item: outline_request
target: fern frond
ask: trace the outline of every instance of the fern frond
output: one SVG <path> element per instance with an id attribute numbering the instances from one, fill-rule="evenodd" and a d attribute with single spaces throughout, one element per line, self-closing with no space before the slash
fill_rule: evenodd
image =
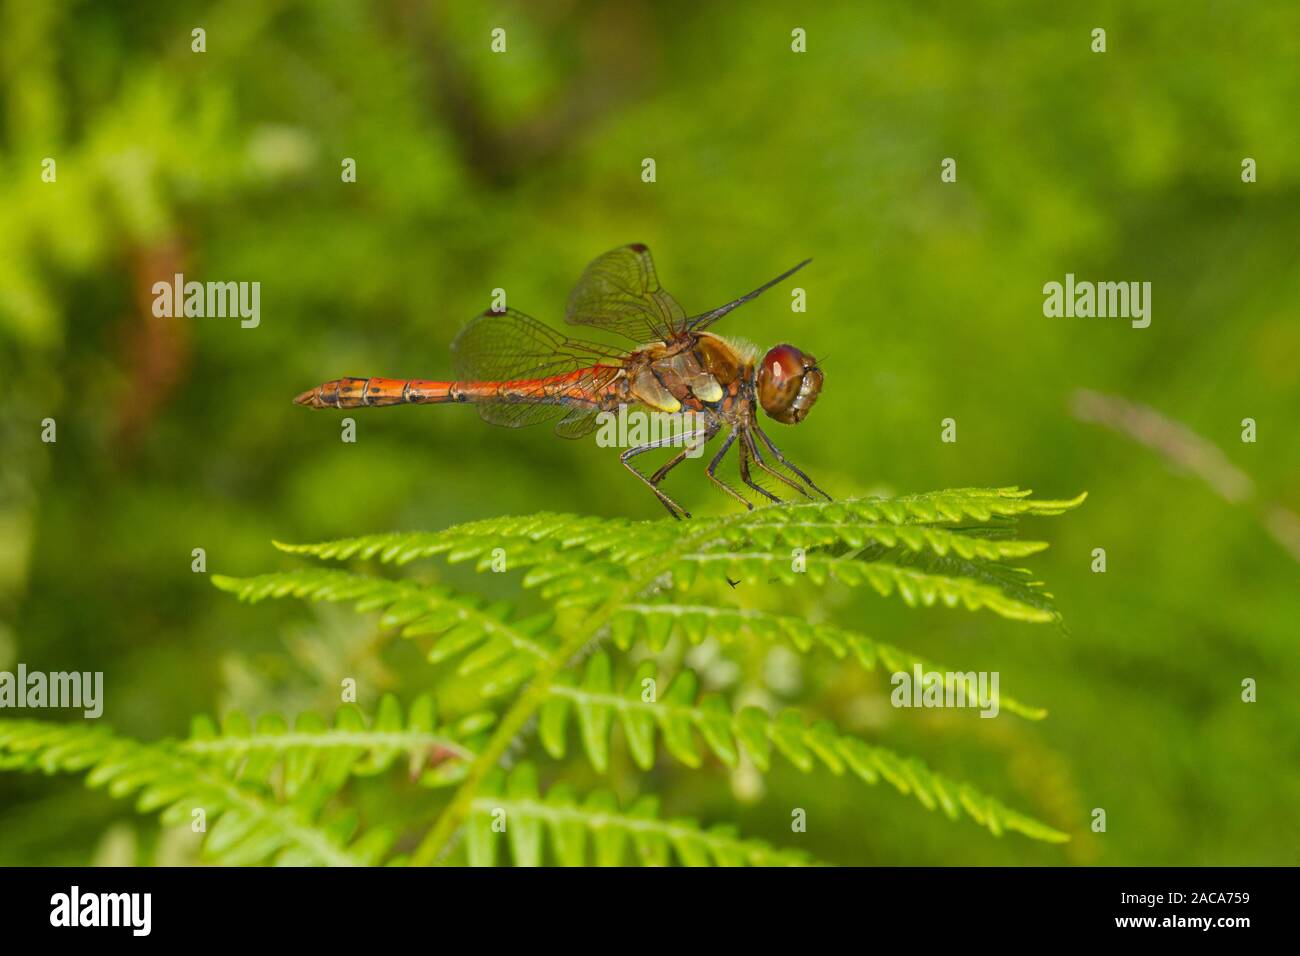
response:
<path id="1" fill-rule="evenodd" d="M 213 575 L 213 584 L 251 603 L 268 598 L 294 597 L 314 601 L 352 603 L 359 612 L 382 611 L 381 625 L 399 629 L 404 638 L 436 637 L 427 657 L 434 664 L 468 653 L 457 669 L 461 676 L 478 676 L 477 689 L 487 697 L 502 694 L 525 682 L 553 652 L 554 641 L 546 635 L 553 618 L 546 614 L 515 620 L 507 603 L 490 604 L 446 587 L 358 575 L 330 569 L 308 568 L 244 578 Z"/>
<path id="2" fill-rule="evenodd" d="M 824 514 L 800 516 L 783 509 L 764 509 L 772 513 L 760 515 L 754 522 L 727 527 L 722 533 L 725 538 L 739 546 L 753 544 L 768 549 L 779 547 L 822 548 L 840 544 L 859 549 L 874 544 L 887 548 L 902 547 L 914 552 L 929 551 L 941 556 L 953 553 L 965 558 L 978 558 L 993 561 L 1030 556 L 1048 548 L 1045 542 L 993 537 L 980 534 L 983 529 L 958 529 L 920 524 L 876 523 L 839 519 Z"/>
<path id="3" fill-rule="evenodd" d="M 640 560 L 656 551 L 659 544 L 669 544 L 680 532 L 672 532 L 672 523 L 628 520 L 543 512 L 526 516 L 507 516 L 465 523 L 436 532 L 393 532 L 313 544 L 274 543 L 281 551 L 335 560 L 357 558 L 401 565 L 415 560 L 445 554 L 452 564 L 481 556 L 483 552 L 506 542 L 519 546 L 518 556 L 527 561 L 524 545 L 545 543 L 563 550 L 580 550 L 595 554 L 606 554 L 613 561 L 624 563 Z"/>
<path id="4" fill-rule="evenodd" d="M 280 715 L 264 715 L 254 724 L 239 711 L 226 715 L 219 728 L 211 718 L 202 715 L 193 719 L 190 737 L 177 746 L 181 752 L 217 764 L 231 780 L 252 782 L 276 789 L 291 799 L 312 786 L 330 794 L 342 787 L 350 776 L 373 776 L 388 770 L 399 757 L 406 756 L 408 773 L 430 786 L 458 782 L 477 753 L 475 737 L 494 723 L 495 715 L 487 711 L 470 714 L 438 730 L 434 700 L 425 694 L 414 701 L 405 720 L 397 697 L 386 694 L 381 700 L 374 720 L 369 726 L 360 708 L 350 704 L 339 709 L 332 728 L 316 714 L 306 712 L 297 718 L 292 730 Z"/>
<path id="5" fill-rule="evenodd" d="M 807 576 L 820 584 L 831 574 L 848 584 L 868 583 L 884 597 L 896 592 L 910 605 L 946 604 L 989 609 L 1009 618 L 1040 622 L 1057 620 L 1048 594 L 1028 588 L 1006 594 L 994 573 L 976 581 L 917 569 L 910 556 L 954 557 L 1001 569 L 995 562 L 1029 556 L 1042 550 L 1046 543 L 1010 538 L 1011 523 L 1021 516 L 1058 514 L 1078 506 L 1087 495 L 1068 500 L 1034 500 L 1026 489 L 962 489 L 888 499 L 874 498 L 768 506 L 743 515 L 694 520 L 681 527 L 675 521 L 635 522 L 556 514 L 494 519 L 460 525 L 441 532 L 394 533 L 305 545 L 278 544 L 282 550 L 329 559 L 372 558 L 399 564 L 440 554 L 452 561 L 476 560 L 480 571 L 490 567 L 502 547 L 509 567 L 530 569 L 523 579 L 525 587 L 535 587 L 560 610 L 600 607 L 609 593 L 635 579 L 636 565 L 670 554 L 686 536 L 696 545 L 694 552 L 672 562 L 666 582 L 690 584 L 704 564 L 733 577 L 738 573 L 770 573 L 789 584 L 794 582 L 788 548 L 807 549 Z M 843 547 L 861 550 L 875 545 L 875 554 L 842 553 Z"/>
<path id="6" fill-rule="evenodd" d="M 495 518 L 461 524 L 438 532 L 396 532 L 311 544 L 274 543 L 285 552 L 336 560 L 359 559 L 401 564 L 445 553 L 452 562 L 482 557 L 484 552 L 507 541 L 547 543 L 562 551 L 580 550 L 602 555 L 615 564 L 632 564 L 665 550 L 681 537 L 681 527 L 671 520 L 635 521 L 543 512 L 527 516 Z M 773 525 L 819 524 L 838 529 L 858 525 L 878 530 L 881 524 L 951 526 L 964 521 L 986 522 L 998 518 L 1059 514 L 1082 503 L 1087 493 L 1062 501 L 1031 499 L 1031 491 L 1012 487 L 996 489 L 960 489 L 892 498 L 849 499 L 837 502 L 813 502 L 764 507 L 742 516 L 693 519 L 686 527 L 693 532 L 725 532 L 732 541 L 745 541 L 747 532 L 762 534 Z M 938 536 L 934 543 L 955 547 L 950 538 Z M 518 557 L 528 562 L 527 552 Z"/>
<path id="7" fill-rule="evenodd" d="M 550 621 L 546 614 L 511 624 L 505 606 L 484 609 L 475 600 L 444 589 L 410 581 L 368 577 L 330 569 L 308 568 L 244 578 L 213 575 L 214 585 L 249 602 L 290 596 L 307 600 L 352 603 L 361 612 L 383 611 L 382 626 L 399 627 L 405 637 L 424 637 L 442 630 L 443 636 L 429 652 L 429 659 L 436 663 L 479 646 L 483 650 L 468 655 L 457 670 L 463 676 L 482 675 L 475 687 L 488 698 L 507 692 L 533 675 L 536 663 L 550 655 L 554 641 L 540 631 Z M 820 645 L 841 658 L 850 650 L 865 669 L 873 669 L 878 658 L 892 671 L 910 671 L 918 663 L 925 671 L 949 674 L 952 670 L 912 655 L 900 649 L 830 625 L 814 625 L 798 617 L 703 605 L 630 603 L 612 618 L 613 643 L 626 651 L 635 637 L 644 637 L 652 650 L 660 650 L 674 632 L 695 643 L 710 635 L 724 641 L 739 639 L 786 640 L 801 652 Z M 1031 719 L 1041 719 L 1047 712 L 1004 696 L 1001 707 Z"/>
<path id="8" fill-rule="evenodd" d="M 554 601 L 557 608 L 588 607 L 600 603 L 601 596 L 618 582 L 625 582 L 629 576 L 626 568 L 595 553 L 574 548 L 570 540 L 536 540 L 527 537 L 513 538 L 508 535 L 498 538 L 475 535 L 467 538 L 445 537 L 448 533 L 420 532 L 370 536 L 312 545 L 291 545 L 275 542 L 281 550 L 325 558 L 378 557 L 381 563 L 405 564 L 417 558 L 444 555 L 450 564 L 475 560 L 475 567 L 480 573 L 491 570 L 502 553 L 508 570 L 529 569 L 523 581 L 525 587 L 538 589 L 543 598 Z M 670 544 L 660 528 L 660 533 L 648 536 L 653 540 L 664 539 L 665 547 Z M 559 519 L 571 519 L 576 516 L 555 516 Z M 569 527 L 561 520 L 557 528 Z"/>
<path id="9" fill-rule="evenodd" d="M 142 813 L 161 811 L 165 826 L 190 825 L 200 809 L 206 826 L 205 852 L 223 864 L 246 865 L 270 861 L 282 865 L 371 865 L 384 859 L 393 844 L 394 833 L 382 827 L 358 835 L 358 817 L 353 813 L 323 814 L 318 794 L 303 794 L 293 802 L 282 804 L 260 788 L 231 781 L 219 771 L 168 743 L 148 744 L 114 736 L 107 728 L 33 721 L 0 721 L 0 769 L 54 772 L 86 772 L 89 787 L 104 787 L 115 799 L 136 795 L 136 809 Z"/>
<path id="10" fill-rule="evenodd" d="M 640 639 L 655 653 L 661 652 L 674 635 L 694 645 L 712 637 L 722 643 L 762 641 L 787 643 L 803 654 L 819 647 L 840 659 L 850 656 L 865 670 L 874 670 L 878 662 L 888 673 L 911 672 L 919 665 L 923 672 L 944 674 L 946 688 L 955 683 L 952 669 L 860 633 L 824 623 L 813 623 L 802 617 L 732 607 L 667 603 L 630 603 L 622 606 L 611 621 L 611 641 L 621 650 L 628 650 Z M 1032 720 L 1041 720 L 1048 714 L 1045 709 L 1025 704 L 1007 695 L 999 695 L 1001 709 Z"/>
<path id="11" fill-rule="evenodd" d="M 1023 516 L 1053 516 L 1078 507 L 1086 498 L 1086 492 L 1067 500 L 1032 499 L 1032 490 L 1013 487 L 987 489 L 975 488 L 954 489 L 888 498 L 873 497 L 832 502 L 800 502 L 777 508 L 757 509 L 749 518 L 755 521 L 798 521 L 809 515 L 818 515 L 827 520 L 842 524 L 887 522 L 895 524 L 957 525 L 967 521 L 986 522 L 998 518 L 1014 519 Z"/>
<path id="12" fill-rule="evenodd" d="M 960 576 L 932 573 L 898 563 L 879 561 L 862 561 L 850 556 L 838 557 L 813 553 L 802 556 L 803 571 L 796 570 L 789 554 L 719 552 L 709 553 L 697 552 L 683 556 L 676 568 L 679 586 L 688 589 L 705 569 L 718 579 L 722 576 L 794 584 L 804 578 L 820 585 L 833 578 L 849 586 L 868 585 L 885 598 L 896 593 L 909 607 L 943 605 L 950 607 L 963 606 L 970 610 L 988 609 L 1006 618 L 1035 622 L 1054 622 L 1058 617 L 1047 602 L 1050 596 L 1041 593 L 1032 601 L 1023 596 L 1009 594 L 998 585 Z"/>
<path id="13" fill-rule="evenodd" d="M 530 672 L 449 805 L 412 854 L 413 863 L 434 863 L 470 812 L 484 780 L 532 718 L 552 698 L 565 666 L 591 642 L 604 638 L 624 605 L 650 603 L 650 597 L 727 577 L 763 575 L 763 580 L 824 582 L 833 577 L 849 585 L 866 584 L 885 597 L 897 593 L 908 605 L 966 606 L 1029 622 L 1058 621 L 1050 596 L 1028 573 L 1000 563 L 1039 552 L 1043 544 L 1016 540 L 1012 534 L 1020 516 L 1057 514 L 1081 504 L 1083 499 L 1034 501 L 1027 490 L 1011 489 L 963 489 L 897 498 L 779 505 L 749 513 L 683 522 L 633 522 L 549 514 L 475 522 L 434 533 L 376 535 L 312 545 L 279 545 L 286 551 L 329 559 L 376 558 L 383 562 L 401 563 L 440 554 L 450 561 L 475 561 L 478 569 L 525 568 L 524 586 L 536 588 L 553 607 L 555 644 Z M 1062 839 L 1061 834 L 998 805 L 986 797 L 903 762 L 912 769 L 911 791 L 954 814 L 960 806 L 994 832 L 1014 828 L 1041 839 Z M 889 778 L 890 755 L 879 756 L 876 767 L 868 744 L 846 745 L 828 754 L 866 778 L 871 772 Z M 517 647 L 500 652 L 509 663 L 520 658 Z M 814 752 L 815 735 L 803 741 Z"/>
<path id="14" fill-rule="evenodd" d="M 700 767 L 703 755 L 700 742 L 727 767 L 738 766 L 742 751 L 764 773 L 770 769 L 773 749 L 806 774 L 821 764 L 838 776 L 850 771 L 869 785 L 884 779 L 904 795 L 911 794 L 928 809 L 941 808 L 950 819 L 960 818 L 961 810 L 996 836 L 1009 829 L 1039 840 L 1064 843 L 1069 836 L 1006 806 L 966 783 L 956 782 L 932 771 L 916 758 L 907 758 L 840 732 L 831 721 L 820 720 L 808 725 L 796 709 L 788 709 L 774 717 L 754 706 L 734 711 L 719 694 L 698 695 L 699 680 L 691 670 L 680 670 L 661 695 L 656 685 L 656 667 L 650 660 L 642 663 L 620 694 L 615 688 L 610 657 L 599 652 L 589 659 L 580 684 L 570 674 L 553 684 L 539 714 L 539 737 L 547 752 L 557 760 L 566 756 L 569 718 L 576 711 L 584 751 L 598 773 L 607 771 L 612 729 L 616 717 L 621 724 L 632 760 L 643 770 L 652 769 L 656 758 L 656 730 L 668 752 L 688 767 Z"/>
<path id="15" fill-rule="evenodd" d="M 583 866 L 589 862 L 588 838 L 595 864 L 602 866 L 623 866 L 630 842 L 635 862 L 650 866 L 667 866 L 673 858 L 688 866 L 775 866 L 808 865 L 811 859 L 800 851 L 777 849 L 761 840 L 740 838 L 733 827 L 721 825 L 705 829 L 690 819 L 663 820 L 659 816 L 657 798 L 646 796 L 622 810 L 610 791 L 595 791 L 582 801 L 567 784 L 557 784 L 541 797 L 536 768 L 523 762 L 507 776 L 499 769 L 485 778 L 467 816 L 466 845 L 470 866 L 491 866 L 497 861 L 498 827 L 503 825 L 511 856 L 517 866 L 537 866 L 543 862 L 544 835 L 548 835 L 554 861 L 562 866 Z"/>

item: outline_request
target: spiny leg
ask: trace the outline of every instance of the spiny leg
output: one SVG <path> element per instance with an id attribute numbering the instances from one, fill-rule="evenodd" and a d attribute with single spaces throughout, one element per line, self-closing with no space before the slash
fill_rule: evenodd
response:
<path id="1" fill-rule="evenodd" d="M 784 483 L 805 497 L 811 500 L 812 496 L 800 485 L 785 475 L 767 465 L 762 456 L 758 447 L 753 438 L 752 434 L 747 430 L 744 435 L 744 439 L 754 463 L 761 470 Z"/>
<path id="2" fill-rule="evenodd" d="M 737 430 L 733 429 L 707 468 L 706 475 L 713 483 L 746 506 L 748 510 L 753 510 L 754 505 L 715 475 L 716 469 L 727 452 L 737 437 Z"/>
<path id="3" fill-rule="evenodd" d="M 694 438 L 701 437 L 699 445 L 700 449 L 715 437 L 720 427 L 716 424 L 699 431 L 683 436 L 687 446 L 680 452 L 657 470 L 650 478 L 650 482 L 656 486 L 666 477 L 668 473 L 689 456 L 694 449 L 690 443 Z"/>
<path id="4" fill-rule="evenodd" d="M 632 448 L 621 453 L 620 460 L 624 467 L 640 480 L 647 485 L 674 518 L 691 517 L 690 513 L 683 508 L 658 488 L 654 482 L 638 470 L 630 463 L 630 459 L 646 452 L 667 446 L 681 440 L 680 436 L 672 436 Z"/>
<path id="5" fill-rule="evenodd" d="M 749 469 L 749 458 L 752 447 L 752 440 L 747 433 L 742 433 L 741 443 L 738 447 L 740 476 L 744 484 L 776 503 L 781 503 L 782 499 L 753 481 Z"/>
<path id="6" fill-rule="evenodd" d="M 788 460 L 763 431 L 755 424 L 754 429 L 777 460 L 829 501 L 833 501 L 832 497 L 813 482 L 809 476 Z"/>

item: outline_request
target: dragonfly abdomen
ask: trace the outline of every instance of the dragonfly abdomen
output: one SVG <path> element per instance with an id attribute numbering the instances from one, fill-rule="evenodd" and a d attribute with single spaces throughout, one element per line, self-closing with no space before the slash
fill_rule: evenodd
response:
<path id="1" fill-rule="evenodd" d="M 503 381 L 441 381 L 386 378 L 340 378 L 323 384 L 296 397 L 295 404 L 318 408 L 348 408 L 410 404 L 469 403 L 550 404 L 576 406 L 594 405 L 605 396 L 594 393 L 589 385 L 588 370 L 544 378 Z"/>
<path id="2" fill-rule="evenodd" d="M 426 402 L 453 401 L 446 396 L 452 383 L 376 377 L 366 378 L 345 377 L 327 382 L 297 396 L 294 400 L 295 404 L 318 408 L 347 408 L 394 405 L 422 401 Z M 423 397 L 427 395 L 440 397 Z"/>

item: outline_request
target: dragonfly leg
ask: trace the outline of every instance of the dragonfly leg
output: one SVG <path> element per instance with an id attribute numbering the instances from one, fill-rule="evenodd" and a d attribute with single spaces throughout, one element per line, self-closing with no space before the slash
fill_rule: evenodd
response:
<path id="1" fill-rule="evenodd" d="M 687 452 L 684 451 L 679 453 L 658 469 L 649 479 L 650 483 L 656 486 L 666 477 L 668 473 L 684 460 L 687 456 Z"/>
<path id="2" fill-rule="evenodd" d="M 831 496 L 819 487 L 801 470 L 786 458 L 765 433 L 755 424 L 754 430 L 773 454 L 776 460 L 795 474 L 814 490 L 830 501 L 834 500 Z"/>
<path id="3" fill-rule="evenodd" d="M 811 500 L 811 496 L 806 489 L 785 475 L 766 464 L 751 433 L 747 430 L 744 435 L 744 440 L 755 465 L 761 470 L 787 485 L 806 498 Z"/>
<path id="4" fill-rule="evenodd" d="M 715 425 L 683 436 L 681 440 L 686 443 L 686 447 L 657 470 L 650 478 L 650 482 L 657 486 L 667 475 L 673 469 L 688 457 L 695 448 L 691 443 L 696 439 L 700 439 L 699 448 L 705 445 L 715 437 L 720 426 Z"/>
<path id="5" fill-rule="evenodd" d="M 706 475 L 714 484 L 746 506 L 749 510 L 753 510 L 754 505 L 715 475 L 716 469 L 727 452 L 737 437 L 737 430 L 733 429 L 718 452 L 711 461 L 706 470 Z"/>
<path id="6" fill-rule="evenodd" d="M 750 453 L 753 449 L 752 438 L 746 433 L 742 433 L 741 441 L 738 447 L 739 461 L 739 470 L 742 482 L 749 487 L 776 503 L 781 503 L 782 499 L 753 481 L 750 472 L 749 465 Z"/>
<path id="7" fill-rule="evenodd" d="M 657 482 L 643 474 L 631 463 L 630 459 L 646 452 L 665 447 L 681 440 L 681 436 L 674 436 L 631 448 L 621 453 L 620 460 L 624 467 L 648 486 L 673 517 L 678 519 L 692 517 L 688 512 L 657 487 Z M 668 464 L 676 464 L 676 458 Z M 656 474 L 661 481 L 663 475 Z M 679 458 L 686 457 L 684 453 Z"/>

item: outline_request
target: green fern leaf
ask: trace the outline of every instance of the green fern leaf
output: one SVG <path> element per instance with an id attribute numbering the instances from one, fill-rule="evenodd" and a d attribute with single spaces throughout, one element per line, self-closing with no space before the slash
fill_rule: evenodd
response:
<path id="1" fill-rule="evenodd" d="M 602 555 L 614 564 L 634 564 L 664 551 L 681 538 L 681 527 L 671 520 L 639 522 L 562 514 L 543 513 L 526 516 L 493 518 L 459 525 L 439 532 L 390 533 L 311 544 L 275 544 L 286 552 L 336 560 L 359 559 L 401 564 L 446 553 L 452 561 L 475 559 L 508 542 L 546 543 L 559 551 L 580 551 Z M 709 535 L 724 531 L 733 542 L 750 540 L 745 533 L 776 525 L 818 521 L 830 527 L 901 525 L 954 526 L 966 521 L 986 522 L 1028 515 L 1056 515 L 1080 505 L 1087 495 L 1066 501 L 1032 500 L 1030 490 L 1002 488 L 998 489 L 960 489 L 888 499 L 872 498 L 763 507 L 745 515 L 694 520 L 685 527 Z M 545 550 L 537 556 L 548 557 L 555 551 Z M 512 554 L 510 564 L 523 567 Z M 936 542 L 952 541 L 938 536 Z"/>
<path id="2" fill-rule="evenodd" d="M 734 577 L 820 584 L 833 578 L 850 585 L 868 585 L 883 596 L 899 595 L 907 605 L 987 609 L 1007 618 L 1039 623 L 1059 621 L 1050 596 L 1029 573 L 1001 563 L 1039 552 L 1043 544 L 1013 537 L 1021 516 L 1059 514 L 1084 499 L 1035 501 L 1026 490 L 963 489 L 897 498 L 780 505 L 749 513 L 682 523 L 613 521 L 568 515 L 540 515 L 475 522 L 434 533 L 380 535 L 311 545 L 282 545 L 285 550 L 327 559 L 373 559 L 396 564 L 441 554 L 451 561 L 474 561 L 480 570 L 523 569 L 523 586 L 534 588 L 556 611 L 543 652 L 519 665 L 520 647 L 491 639 L 472 659 L 518 668 L 517 694 L 447 809 L 412 854 L 413 863 L 432 863 L 467 817 L 489 773 L 540 709 L 539 731 L 553 748 L 564 736 L 564 717 L 549 703 L 565 685 L 564 668 L 590 642 L 609 636 L 623 646 L 642 633 L 650 644 L 664 641 L 675 625 L 669 618 L 646 614 L 644 624 L 629 619 L 625 606 L 654 604 L 650 598 Z M 590 701 L 579 717 L 585 750 L 598 767 L 607 763 L 609 727 L 620 721 L 636 759 L 643 765 L 653 760 L 656 734 L 680 761 L 694 765 L 702 759 L 699 741 L 720 757 L 744 747 L 757 763 L 773 748 L 805 770 L 819 762 L 836 772 L 852 771 L 864 779 L 884 778 L 952 816 L 963 810 L 993 832 L 1012 828 L 1044 840 L 1062 839 L 1060 833 L 1005 808 L 971 788 L 947 781 L 920 765 L 843 736 L 822 721 L 809 727 L 795 714 L 771 719 L 761 712 L 728 713 L 719 700 L 697 700 L 689 678 L 681 676 L 662 697 L 682 712 L 634 715 L 602 698 Z M 468 624 L 440 642 L 451 654 L 483 640 Z M 609 668 L 598 656 L 587 666 L 592 693 L 608 693 Z M 904 656 L 860 640 L 850 644 L 859 660 Z M 835 644 L 835 637 L 789 628 L 791 639 Z M 514 854 L 531 860 L 537 849 L 526 831 Z M 1029 716 L 1041 716 L 1037 710 L 1012 706 Z"/>
<path id="3" fill-rule="evenodd" d="M 476 755 L 479 735 L 496 719 L 492 712 L 480 712 L 461 718 L 452 725 L 437 730 L 434 700 L 426 695 L 415 700 L 405 720 L 399 702 L 392 694 L 382 697 L 374 721 L 369 727 L 361 710 L 352 704 L 339 709 L 332 728 L 312 712 L 299 715 L 292 730 L 279 715 L 264 715 L 254 726 L 239 712 L 228 714 L 219 727 L 208 716 L 195 717 L 189 738 L 177 745 L 181 752 L 217 764 L 230 779 L 267 786 L 277 785 L 291 799 L 310 787 L 319 787 L 323 793 L 335 793 L 352 776 L 373 776 L 388 770 L 400 757 L 406 757 L 408 773 L 430 785 L 445 785 L 457 782 Z"/>
<path id="4" fill-rule="evenodd" d="M 636 565 L 669 554 L 686 539 L 699 546 L 662 569 L 677 586 L 689 586 L 705 567 L 717 572 L 712 579 L 749 573 L 794 584 L 800 572 L 818 584 L 833 576 L 850 584 L 868 583 L 881 595 L 899 594 L 908 605 L 947 605 L 989 609 L 1012 619 L 1040 622 L 1057 620 L 1048 594 L 1028 588 L 1006 594 L 994 569 L 981 581 L 921 570 L 904 557 L 883 561 L 881 552 L 950 556 L 987 563 L 1037 554 L 1046 544 L 1007 538 L 1012 523 L 1022 515 L 1054 515 L 1078 506 L 1086 495 L 1069 500 L 1034 500 L 1025 489 L 958 489 L 891 499 L 876 498 L 769 506 L 745 515 L 695 520 L 682 527 L 671 521 L 637 522 L 548 514 L 473 522 L 435 533 L 395 533 L 306 545 L 276 544 L 285 551 L 330 559 L 371 558 L 398 564 L 443 553 L 451 560 L 477 560 L 480 571 L 492 566 L 494 549 L 504 548 L 508 567 L 529 569 L 523 585 L 536 588 L 559 608 L 584 610 L 600 606 L 611 591 L 625 588 L 635 577 Z M 788 551 L 793 547 L 809 549 L 804 573 L 792 569 Z M 866 549 L 871 544 L 881 551 L 871 555 L 839 553 L 840 548 Z"/>
<path id="5" fill-rule="evenodd" d="M 458 670 L 463 677 L 477 675 L 477 688 L 488 697 L 506 693 L 526 681 L 552 653 L 554 644 L 545 634 L 553 619 L 546 614 L 515 621 L 507 605 L 488 605 L 478 598 L 462 595 L 448 588 L 414 582 L 362 576 L 328 569 L 309 568 L 245 578 L 212 575 L 214 585 L 248 602 L 287 597 L 338 603 L 353 603 L 360 612 L 382 611 L 381 625 L 398 629 L 407 638 L 436 638 L 427 656 L 434 664 L 464 654 Z"/>
<path id="6" fill-rule="evenodd" d="M 724 644 L 760 641 L 786 643 L 801 653 L 822 649 L 841 659 L 851 656 L 864 670 L 874 670 L 878 662 L 888 673 L 911 672 L 919 666 L 924 673 L 944 674 L 944 688 L 956 685 L 953 669 L 862 634 L 825 623 L 813 623 L 802 617 L 724 606 L 632 602 L 622 606 L 612 622 L 611 640 L 619 649 L 627 651 L 638 641 L 644 641 L 648 649 L 656 653 L 662 652 L 671 638 L 677 636 L 695 645 L 710 637 Z M 1001 709 L 1032 720 L 1041 720 L 1047 716 L 1046 709 L 1025 704 L 1001 693 L 998 702 Z M 990 701 L 980 699 L 979 706 L 986 707 Z"/>
<path id="7" fill-rule="evenodd" d="M 114 736 L 107 728 L 29 721 L 0 721 L 0 769 L 54 772 L 86 772 L 89 787 L 104 787 L 113 798 L 136 797 L 136 809 L 143 813 L 161 811 L 163 825 L 181 827 L 202 818 L 206 827 L 205 852 L 217 862 L 233 866 L 254 864 L 356 866 L 378 863 L 391 847 L 395 835 L 381 827 L 357 837 L 355 819 L 327 815 L 305 795 L 284 804 L 260 788 L 231 781 L 214 768 L 166 743 L 146 744 Z"/>
<path id="8" fill-rule="evenodd" d="M 774 717 L 752 706 L 734 712 L 717 694 L 698 695 L 699 680 L 685 668 L 676 675 L 662 695 L 658 695 L 653 664 L 643 663 L 621 693 L 612 690 L 611 663 L 603 652 L 590 657 L 581 683 L 568 674 L 554 684 L 540 711 L 540 738 L 547 752 L 558 761 L 567 755 L 567 718 L 576 711 L 584 750 L 593 767 L 602 774 L 608 769 L 609 739 L 615 717 L 622 724 L 634 762 L 643 770 L 651 770 L 655 761 L 653 730 L 659 729 L 666 750 L 686 766 L 697 767 L 703 763 L 699 740 L 727 767 L 737 767 L 742 750 L 763 773 L 770 769 L 773 749 L 806 774 L 820 763 L 837 776 L 849 771 L 870 785 L 883 778 L 902 794 L 912 794 L 928 809 L 941 808 L 950 819 L 958 819 L 961 810 L 996 835 L 1009 829 L 1046 842 L 1065 842 L 1069 836 L 1005 806 L 967 784 L 949 780 L 913 758 L 903 758 L 886 749 L 842 733 L 828 720 L 806 723 L 797 710 L 789 709 Z"/>
<path id="9" fill-rule="evenodd" d="M 675 858 L 687 866 L 774 866 L 807 865 L 812 861 L 801 851 L 777 849 L 761 840 L 740 838 L 732 827 L 720 826 L 705 829 L 689 819 L 661 820 L 655 798 L 642 798 L 623 811 L 609 791 L 596 791 L 581 801 L 568 786 L 557 785 L 542 797 L 535 767 L 524 762 L 508 774 L 498 770 L 487 776 L 470 806 L 466 824 L 466 847 L 470 866 L 495 865 L 502 827 L 515 866 L 541 865 L 548 836 L 552 857 L 560 866 L 582 866 L 592 861 L 601 866 L 625 865 L 630 847 L 634 863 L 649 866 L 666 866 Z"/>
<path id="10" fill-rule="evenodd" d="M 851 557 L 839 557 L 809 554 L 802 557 L 802 570 L 797 570 L 788 554 L 717 552 L 687 554 L 682 559 L 680 585 L 687 588 L 697 582 L 697 569 L 707 569 L 715 583 L 724 577 L 795 584 L 804 576 L 815 584 L 825 584 L 831 577 L 849 586 L 869 585 L 882 596 L 897 594 L 909 607 L 943 605 L 949 607 L 963 606 L 970 610 L 989 609 L 1006 618 L 1035 622 L 1057 621 L 1057 615 L 1047 603 L 1048 596 L 1044 594 L 1032 601 L 1009 593 L 999 586 L 967 577 L 932 573 L 900 564 L 880 561 L 864 562 Z"/>

